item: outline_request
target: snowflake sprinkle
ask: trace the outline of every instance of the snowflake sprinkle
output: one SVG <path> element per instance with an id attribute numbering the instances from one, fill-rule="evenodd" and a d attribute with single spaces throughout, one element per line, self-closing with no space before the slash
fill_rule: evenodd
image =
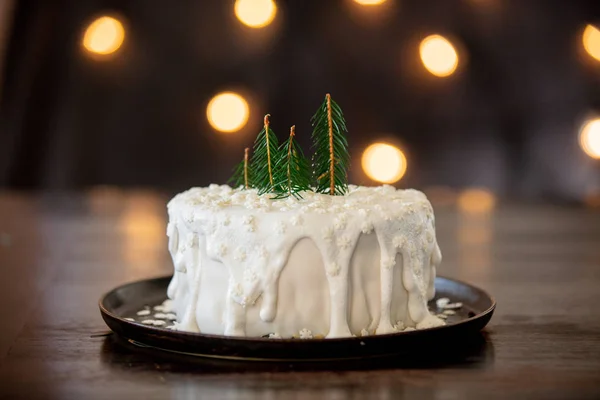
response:
<path id="1" fill-rule="evenodd" d="M 305 328 L 299 331 L 300 339 L 312 339 L 313 337 L 312 332 L 309 330 Z"/>
<path id="2" fill-rule="evenodd" d="M 351 243 L 351 241 L 349 237 L 345 236 L 341 236 L 337 241 L 337 245 L 341 248 L 343 249 L 347 249 L 350 247 Z"/>

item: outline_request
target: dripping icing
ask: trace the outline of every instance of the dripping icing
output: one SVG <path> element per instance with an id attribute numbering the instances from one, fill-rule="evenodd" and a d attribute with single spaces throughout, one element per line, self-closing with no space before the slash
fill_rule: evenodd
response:
<path id="1" fill-rule="evenodd" d="M 434 222 L 431 206 L 423 194 L 414 190 L 397 190 L 389 186 L 370 188 L 351 186 L 347 196 L 330 196 L 307 192 L 302 200 L 270 200 L 266 195 L 258 196 L 257 191 L 232 189 L 227 186 L 212 185 L 207 188 L 194 188 L 178 195 L 169 203 L 170 222 L 167 231 L 175 272 L 167 295 L 180 304 L 177 315 L 184 315 L 176 328 L 183 330 L 201 331 L 193 316 L 199 307 L 198 292 L 200 286 L 202 258 L 207 257 L 222 264 L 229 274 L 223 319 L 224 334 L 245 336 L 246 313 L 257 301 L 261 301 L 259 316 L 263 322 L 270 323 L 276 319 L 280 276 L 288 261 L 292 249 L 303 238 L 311 239 L 321 254 L 329 293 L 330 320 L 327 337 L 351 336 L 348 319 L 348 293 L 349 267 L 357 243 L 361 235 L 376 234 L 380 255 L 379 267 L 380 277 L 380 298 L 379 321 L 370 321 L 377 334 L 396 332 L 396 322 L 391 319 L 391 300 L 395 290 L 392 283 L 393 273 L 399 273 L 408 296 L 407 314 L 417 327 L 440 325 L 442 321 L 430 315 L 427 309 L 427 300 L 432 297 L 436 266 L 441 262 L 441 255 L 435 239 Z M 182 231 L 203 239 L 197 246 L 189 246 L 189 241 L 181 242 Z M 394 267 L 398 260 L 402 260 L 402 268 Z"/>

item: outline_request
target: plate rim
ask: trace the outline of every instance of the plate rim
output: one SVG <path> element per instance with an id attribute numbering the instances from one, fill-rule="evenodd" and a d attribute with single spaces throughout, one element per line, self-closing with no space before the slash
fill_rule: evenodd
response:
<path id="1" fill-rule="evenodd" d="M 172 275 L 165 275 L 156 277 L 136 280 L 119 285 L 108 291 L 103 294 L 98 301 L 98 305 L 101 313 L 120 322 L 137 328 L 141 327 L 147 329 L 151 332 L 165 333 L 181 335 L 181 337 L 214 339 L 219 340 L 233 340 L 252 343 L 298 343 L 300 339 L 289 338 L 273 339 L 262 337 L 252 337 L 232 336 L 209 334 L 197 332 L 178 331 L 166 328 L 146 325 L 136 321 L 130 321 L 109 311 L 103 304 L 109 295 L 123 288 L 144 282 L 164 280 L 172 278 Z M 436 279 L 440 278 L 469 287 L 478 291 L 490 299 L 491 305 L 485 310 L 472 316 L 452 324 L 422 329 L 384 334 L 378 334 L 366 336 L 358 336 L 334 338 L 314 338 L 307 340 L 301 340 L 305 343 L 327 343 L 340 342 L 353 343 L 362 340 L 369 340 L 369 338 L 378 338 L 383 339 L 397 337 L 401 335 L 416 335 L 448 329 L 448 327 L 456 327 L 464 324 L 468 324 L 476 320 L 483 318 L 494 312 L 497 305 L 496 299 L 487 292 L 479 287 L 458 279 L 450 278 L 439 274 Z"/>

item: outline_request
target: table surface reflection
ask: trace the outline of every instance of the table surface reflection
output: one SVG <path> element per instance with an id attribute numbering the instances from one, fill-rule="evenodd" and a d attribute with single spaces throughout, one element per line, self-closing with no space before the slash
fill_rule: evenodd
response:
<path id="1" fill-rule="evenodd" d="M 596 209 L 538 204 L 498 204 L 491 210 L 460 208 L 453 201 L 434 202 L 438 239 L 445 259 L 438 273 L 478 285 L 495 296 L 499 306 L 489 326 L 463 354 L 441 355 L 433 360 L 378 359 L 332 364 L 287 364 L 230 362 L 177 356 L 139 348 L 107 332 L 96 305 L 101 294 L 124 282 L 169 274 L 172 269 L 166 247 L 166 196 L 150 191 L 124 191 L 102 187 L 83 194 L 26 194 L 0 191 L 0 307 L 3 327 L 0 332 L 0 397 L 13 399 L 58 398 L 158 398 L 294 399 L 401 398 L 442 399 L 523 397 L 547 399 L 600 398 L 600 212 Z"/>

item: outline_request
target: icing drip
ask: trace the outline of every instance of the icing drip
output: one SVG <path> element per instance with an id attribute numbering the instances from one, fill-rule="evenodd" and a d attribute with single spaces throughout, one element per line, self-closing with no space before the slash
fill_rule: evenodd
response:
<path id="1" fill-rule="evenodd" d="M 347 337 L 361 332 L 351 332 L 349 324 L 349 287 L 351 262 L 361 235 L 375 234 L 379 248 L 379 265 L 365 265 L 366 269 L 379 268 L 379 303 L 367 302 L 379 305 L 379 310 L 373 310 L 369 327 L 379 334 L 397 332 L 396 325 L 416 324 L 417 328 L 440 325 L 444 323 L 427 311 L 427 300 L 433 297 L 436 267 L 441 261 L 441 254 L 435 239 L 434 216 L 430 205 L 423 193 L 413 190 L 397 190 L 389 186 L 370 188 L 351 186 L 346 196 L 331 196 L 306 192 L 303 199 L 270 200 L 268 195 L 258 196 L 255 190 L 232 189 L 227 186 L 212 185 L 207 188 L 194 188 L 178 195 L 169 203 L 170 222 L 167 231 L 175 272 L 168 290 L 168 297 L 174 300 L 178 317 L 177 330 L 199 331 L 198 315 L 207 311 L 208 305 L 203 309 L 200 290 L 202 284 L 205 263 L 220 265 L 227 271 L 227 291 L 220 294 L 224 305 L 220 322 L 224 335 L 245 336 L 247 325 L 256 321 L 248 319 L 249 309 L 260 303 L 258 316 L 263 324 L 277 324 L 282 315 L 278 315 L 278 297 L 281 293 L 280 276 L 288 264 L 291 251 L 302 238 L 312 239 L 321 256 L 329 294 L 330 319 L 326 338 Z M 404 291 L 407 297 L 405 321 L 395 321 L 392 317 L 392 300 Z M 395 274 L 401 277 L 402 287 L 393 284 Z"/>

